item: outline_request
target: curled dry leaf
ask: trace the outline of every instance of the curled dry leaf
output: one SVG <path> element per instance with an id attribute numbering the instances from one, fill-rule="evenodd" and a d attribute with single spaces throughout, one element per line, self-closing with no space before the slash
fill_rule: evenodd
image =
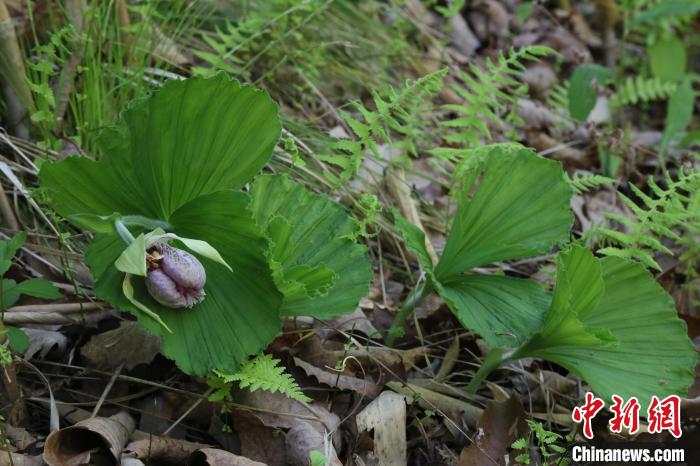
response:
<path id="1" fill-rule="evenodd" d="M 316 451 L 326 454 L 326 466 L 343 466 L 330 442 L 330 435 L 323 435 L 314 428 L 310 423 L 302 421 L 296 421 L 292 427 L 288 432 L 285 440 L 287 455 L 287 463 L 294 466 L 308 466 L 311 452 Z"/>
<path id="2" fill-rule="evenodd" d="M 192 453 L 187 463 L 188 466 L 268 466 L 263 463 L 251 460 L 242 456 L 235 455 L 229 452 L 222 450 L 210 448 L 203 448 Z"/>
<path id="3" fill-rule="evenodd" d="M 100 458 L 107 464 L 118 465 L 120 453 L 134 429 L 134 421 L 128 413 L 120 412 L 108 418 L 99 417 L 86 419 L 72 426 L 51 433 L 46 440 L 43 456 L 45 462 L 50 466 L 70 466 L 88 464 L 96 458 Z"/>
<path id="4" fill-rule="evenodd" d="M 514 441 L 527 435 L 527 427 L 525 421 L 525 413 L 519 401 L 514 397 L 510 397 L 505 401 L 490 401 L 477 423 L 477 432 L 471 445 L 463 449 L 459 459 L 458 466 L 467 466 L 500 465 L 511 464 L 506 462 L 505 457 L 510 446 Z"/>
<path id="5" fill-rule="evenodd" d="M 400 466 L 406 464 L 406 405 L 404 397 L 396 393 L 385 391 L 368 405 L 356 417 L 356 423 L 359 431 L 374 431 L 374 457 L 381 466 Z"/>
<path id="6" fill-rule="evenodd" d="M 298 358 L 294 358 L 295 364 L 302 369 L 307 375 L 315 377 L 320 383 L 343 390 L 350 390 L 370 398 L 375 398 L 382 389 L 370 380 L 357 378 L 352 376 L 344 375 L 338 372 L 332 372 L 318 368 Z"/>
<path id="7" fill-rule="evenodd" d="M 122 321 L 118 328 L 94 336 L 81 348 L 81 355 L 89 362 L 90 366 L 103 370 L 112 370 L 122 364 L 128 371 L 140 364 L 147 364 L 151 362 L 160 349 L 161 338 L 152 335 L 136 322 L 128 321 Z"/>
<path id="8" fill-rule="evenodd" d="M 123 456 L 127 458 L 133 458 L 147 462 L 154 462 L 168 464 L 179 465 L 186 464 L 192 453 L 200 449 L 209 448 L 208 445 L 165 437 L 154 436 L 149 438 L 135 441 L 128 444 L 124 450 Z"/>

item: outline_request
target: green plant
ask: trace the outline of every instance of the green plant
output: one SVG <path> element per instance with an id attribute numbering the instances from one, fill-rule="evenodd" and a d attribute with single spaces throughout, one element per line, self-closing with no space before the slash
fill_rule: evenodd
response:
<path id="1" fill-rule="evenodd" d="M 264 93 L 221 76 L 167 82 L 151 96 L 131 102 L 117 126 L 104 129 L 98 139 L 99 161 L 80 156 L 42 165 L 39 181 L 50 205 L 71 223 L 98 233 L 86 252 L 86 261 L 96 279 L 95 295 L 134 315 L 147 330 L 163 337 L 162 352 L 185 372 L 202 375 L 214 369 L 234 374 L 250 355 L 259 353 L 279 331 L 282 315 L 330 316 L 352 311 L 366 290 L 371 277 L 364 248 L 345 237 L 353 231 L 353 222 L 344 209 L 324 197 L 315 195 L 280 175 L 259 177 L 252 185 L 250 194 L 240 191 L 268 161 L 281 133 L 276 104 Z M 152 298 L 142 279 L 126 280 L 123 270 L 137 271 L 136 276 L 157 267 L 157 257 L 130 255 L 127 267 L 116 263 L 128 247 L 150 253 L 147 237 L 159 234 L 196 257 L 206 270 L 205 299 L 188 310 L 167 308 Z M 133 302 L 138 302 L 157 316 L 158 321 Z M 218 250 L 221 261 L 210 260 Z"/>
<path id="2" fill-rule="evenodd" d="M 641 200 L 642 205 L 638 205 L 629 197 L 618 191 L 619 198 L 635 217 L 630 218 L 620 214 L 606 213 L 607 217 L 620 223 L 628 231 L 620 231 L 607 228 L 598 228 L 595 232 L 614 244 L 597 251 L 605 255 L 637 260 L 646 266 L 660 271 L 661 268 L 654 258 L 654 253 L 674 254 L 663 242 L 664 237 L 677 242 L 682 238 L 672 229 L 685 224 L 697 217 L 688 194 L 700 188 L 700 172 L 694 171 L 685 173 L 681 170 L 676 181 L 666 172 L 664 180 L 666 187 L 662 188 L 650 176 L 647 181 L 651 196 L 645 193 L 633 184 L 628 185 L 633 194 Z"/>
<path id="3" fill-rule="evenodd" d="M 550 464 L 560 466 L 566 466 L 570 464 L 570 459 L 563 457 L 566 451 L 566 449 L 556 443 L 564 439 L 561 435 L 546 429 L 541 423 L 527 419 L 526 421 L 529 428 L 534 437 L 535 445 L 542 460 L 542 464 Z M 511 446 L 514 450 L 523 452 L 515 457 L 515 461 L 519 464 L 526 466 L 531 465 L 530 451 L 530 439 L 525 438 L 521 438 L 513 442 Z"/>
<path id="4" fill-rule="evenodd" d="M 464 104 L 445 104 L 443 109 L 456 114 L 456 118 L 445 121 L 442 126 L 449 132 L 444 139 L 450 144 L 472 148 L 480 145 L 483 139 L 489 142 L 492 140 L 489 124 L 501 125 L 503 121 L 514 126 L 522 125 L 522 119 L 517 113 L 518 99 L 527 95 L 527 85 L 522 83 L 522 76 L 526 69 L 523 62 L 538 61 L 545 56 L 555 54 L 555 50 L 542 46 L 529 46 L 517 50 L 511 49 L 505 54 L 501 52 L 495 60 L 487 58 L 485 70 L 475 65 L 470 65 L 469 72 L 460 72 L 460 83 L 449 86 L 464 100 Z M 441 148 L 432 151 L 433 155 L 448 159 L 455 149 Z"/>
<path id="5" fill-rule="evenodd" d="M 28 344 L 27 336 L 18 328 L 3 325 L 4 312 L 18 301 L 21 295 L 47 299 L 60 299 L 63 295 L 49 282 L 42 279 L 29 279 L 18 283 L 14 280 L 3 278 L 0 284 L 0 363 L 7 364 L 12 362 L 10 350 L 17 352 L 24 352 Z M 11 267 L 13 258 L 26 240 L 26 233 L 22 232 L 7 240 L 0 240 L 0 276 L 4 276 Z"/>
<path id="6" fill-rule="evenodd" d="M 573 176 L 568 178 L 570 184 L 574 191 L 578 194 L 585 192 L 597 187 L 604 185 L 617 183 L 617 180 L 606 176 L 595 174 L 583 174 L 576 172 Z"/>
<path id="7" fill-rule="evenodd" d="M 338 176 L 328 173 L 332 181 L 337 183 L 347 181 L 358 172 L 363 159 L 370 153 L 378 159 L 383 159 L 378 146 L 383 142 L 416 156 L 417 151 L 415 143 L 421 136 L 421 111 L 427 100 L 442 88 L 443 79 L 449 70 L 445 68 L 412 81 L 408 79 L 399 91 L 390 86 L 382 93 L 372 90 L 372 95 L 375 111 L 370 110 L 358 101 L 352 101 L 352 106 L 361 116 L 361 120 L 341 110 L 340 113 L 344 121 L 354 134 L 355 139 L 343 139 L 333 142 L 328 148 L 335 152 L 329 155 L 320 155 L 321 160 L 341 168 Z"/>
<path id="8" fill-rule="evenodd" d="M 417 255 L 425 278 L 407 297 L 392 328 L 395 335 L 402 327 L 404 319 L 427 294 L 434 291 L 440 295 L 465 327 L 478 333 L 492 349 L 468 387 L 473 391 L 492 370 L 507 362 L 526 357 L 538 357 L 552 361 L 570 370 L 588 382 L 596 393 L 608 399 L 614 393 L 648 399 L 653 395 L 684 394 L 693 380 L 693 370 L 697 357 L 683 323 L 677 316 L 673 301 L 641 266 L 617 257 L 597 259 L 589 251 L 577 246 L 561 251 L 557 257 L 557 283 L 552 295 L 536 282 L 508 276 L 465 273 L 471 268 L 499 261 L 549 253 L 554 245 L 566 242 L 572 222 L 569 204 L 571 189 L 559 163 L 543 159 L 526 149 L 516 152 L 504 151 L 498 147 L 486 154 L 471 172 L 443 252 L 434 268 L 426 251 L 423 232 L 398 216 L 396 227 L 404 234 L 407 247 Z"/>
<path id="9" fill-rule="evenodd" d="M 227 373 L 216 370 L 214 374 L 215 380 L 210 379 L 210 386 L 217 389 L 210 397 L 210 401 L 217 401 L 228 397 L 233 382 L 238 382 L 241 388 L 248 388 L 251 392 L 260 389 L 274 393 L 278 392 L 298 401 L 311 402 L 310 398 L 303 393 L 291 375 L 285 372 L 284 367 L 279 367 L 280 361 L 267 354 L 262 354 L 252 359 L 243 365 L 237 373 Z"/>

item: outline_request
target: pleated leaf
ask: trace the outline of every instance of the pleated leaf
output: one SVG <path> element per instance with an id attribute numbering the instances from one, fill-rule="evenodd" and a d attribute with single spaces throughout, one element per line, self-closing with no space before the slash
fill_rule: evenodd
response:
<path id="1" fill-rule="evenodd" d="M 190 309 L 172 309 L 162 306 L 149 296 L 142 277 L 132 277 L 135 298 L 160 316 L 172 333 L 168 333 L 164 328 L 129 302 L 121 291 L 123 274 L 116 269 L 114 263 L 126 246 L 117 235 L 99 235 L 87 250 L 86 260 L 97 280 L 95 291 L 98 297 L 137 316 L 139 322 L 151 332 L 163 337 L 162 354 L 176 361 L 180 369 L 189 374 L 203 375 L 214 368 L 233 373 L 252 355 L 260 352 L 278 332 L 281 326 L 279 315 L 281 296 L 275 287 L 270 269 L 265 258 L 267 242 L 248 210 L 249 196 L 243 192 L 222 191 L 197 198 L 176 210 L 170 218 L 175 235 L 204 240 L 217 250 L 232 270 L 190 250 L 204 265 L 207 275 L 204 300 Z"/>
<path id="2" fill-rule="evenodd" d="M 63 161 L 44 164 L 40 172 L 40 182 L 55 210 L 70 220 L 72 215 L 82 227 L 87 223 L 79 220 L 88 214 L 108 217 L 116 212 L 124 215 L 133 214 L 166 221 L 181 206 L 201 195 L 227 189 L 240 189 L 268 162 L 281 130 L 276 104 L 264 93 L 219 74 L 212 78 L 196 78 L 169 81 L 149 97 L 134 100 L 122 114 L 120 124 L 102 131 L 99 140 L 101 160 L 95 161 L 82 157 L 70 157 Z"/>
<path id="3" fill-rule="evenodd" d="M 686 325 L 677 315 L 673 300 L 641 265 L 614 256 L 599 260 L 587 250 L 577 247 L 560 254 L 557 281 L 557 289 L 565 281 L 566 299 L 555 297 L 542 330 L 516 351 L 517 357 L 540 357 L 554 362 L 572 371 L 590 384 L 597 395 L 609 400 L 614 393 L 625 399 L 635 395 L 643 405 L 648 403 L 652 395 L 663 397 L 671 394 L 684 395 L 694 380 L 694 369 L 698 356 L 687 334 Z"/>
<path id="4" fill-rule="evenodd" d="M 465 185 L 464 192 L 443 253 L 435 272 L 438 280 L 444 281 L 474 267 L 504 260 L 512 260 L 549 253 L 554 245 L 567 240 L 573 217 L 569 204 L 572 192 L 559 162 L 543 159 L 527 148 L 513 152 L 496 147 L 484 157 Z"/>
<path id="5" fill-rule="evenodd" d="M 353 233 L 355 226 L 348 212 L 342 207 L 326 197 L 312 193 L 281 175 L 265 175 L 257 178 L 251 188 L 253 213 L 258 224 L 270 240 L 270 256 L 278 286 L 285 294 L 281 312 L 285 315 L 301 315 L 328 318 L 354 311 L 360 299 L 366 295 L 372 276 L 365 246 L 353 242 L 349 237 Z"/>

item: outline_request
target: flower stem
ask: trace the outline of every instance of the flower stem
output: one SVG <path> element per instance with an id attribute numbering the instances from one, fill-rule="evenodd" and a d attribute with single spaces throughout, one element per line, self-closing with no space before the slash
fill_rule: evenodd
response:
<path id="1" fill-rule="evenodd" d="M 507 353 L 501 348 L 493 348 L 486 356 L 482 364 L 468 385 L 466 389 L 468 393 L 475 393 L 478 388 L 484 380 L 492 371 L 496 369 L 502 364 L 506 362 L 512 358 L 512 352 Z"/>
<path id="2" fill-rule="evenodd" d="M 387 343 L 390 347 L 394 345 L 396 337 L 405 329 L 405 322 L 409 315 L 414 311 L 415 307 L 423 301 L 433 290 L 432 286 L 429 281 L 426 280 L 416 287 L 406 298 L 394 320 L 388 332 Z"/>
<path id="3" fill-rule="evenodd" d="M 135 239 L 131 233 L 121 220 L 115 220 L 114 225 L 117 232 L 124 242 L 128 245 L 132 243 Z"/>

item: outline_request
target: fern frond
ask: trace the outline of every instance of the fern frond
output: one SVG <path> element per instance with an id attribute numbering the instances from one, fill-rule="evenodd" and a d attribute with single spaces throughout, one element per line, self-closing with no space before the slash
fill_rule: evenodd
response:
<path id="1" fill-rule="evenodd" d="M 340 111 L 340 115 L 352 132 L 353 139 L 338 141 L 330 145 L 333 154 L 319 156 L 319 159 L 340 168 L 340 174 L 332 179 L 334 183 L 347 181 L 359 170 L 362 161 L 368 151 L 377 158 L 381 158 L 379 147 L 384 143 L 403 149 L 410 154 L 417 154 L 416 141 L 421 139 L 423 124 L 421 115 L 425 113 L 424 107 L 430 98 L 442 89 L 444 79 L 449 69 L 445 68 L 413 80 L 407 80 L 399 90 L 389 86 L 381 91 L 372 91 L 373 111 L 359 101 L 352 101 L 351 105 L 357 114 L 353 115 L 346 111 Z"/>
<path id="2" fill-rule="evenodd" d="M 592 189 L 604 185 L 617 183 L 617 179 L 595 174 L 584 174 L 577 172 L 573 176 L 568 178 L 569 183 L 576 193 L 579 194 L 590 191 Z"/>
<path id="3" fill-rule="evenodd" d="M 595 232 L 611 245 L 597 250 L 601 254 L 638 260 L 651 269 L 662 270 L 654 258 L 655 253 L 672 255 L 673 251 L 662 243 L 664 239 L 677 242 L 682 239 L 673 229 L 683 226 L 694 219 L 697 221 L 698 214 L 693 207 L 687 194 L 697 191 L 700 186 L 700 172 L 695 171 L 687 173 L 680 171 L 675 181 L 668 174 L 665 178 L 666 188 L 662 188 L 657 182 L 650 178 L 647 183 L 651 194 L 646 193 L 634 185 L 630 185 L 630 189 L 642 203 L 637 203 L 622 193 L 618 193 L 618 198 L 633 212 L 634 218 L 624 217 L 618 214 L 606 213 L 606 217 L 621 224 L 627 231 L 622 231 L 605 228 L 597 228 Z"/>
<path id="4" fill-rule="evenodd" d="M 292 376 L 285 372 L 285 368 L 279 365 L 281 361 L 267 354 L 260 354 L 243 365 L 239 372 L 232 374 L 214 370 L 215 374 L 225 383 L 239 382 L 240 388 L 248 388 L 251 392 L 260 389 L 274 393 L 279 392 L 295 400 L 307 402 L 312 400 L 304 394 Z"/>
<path id="5" fill-rule="evenodd" d="M 664 100 L 669 98 L 675 91 L 677 87 L 677 83 L 670 81 L 662 81 L 659 77 L 651 78 L 644 78 L 640 76 L 627 78 L 617 85 L 615 93 L 610 97 L 610 103 L 613 108 L 617 108 L 621 106 L 630 104 L 634 105 L 640 102 L 648 102 L 654 100 Z"/>
<path id="6" fill-rule="evenodd" d="M 454 84 L 450 87 L 463 99 L 464 103 L 444 105 L 443 109 L 456 114 L 455 118 L 442 123 L 450 132 L 444 139 L 451 144 L 473 147 L 480 145 L 483 141 L 492 141 L 489 123 L 498 124 L 503 120 L 515 127 L 522 125 L 523 121 L 516 111 L 518 99 L 527 95 L 528 89 L 521 79 L 525 69 L 523 62 L 532 61 L 539 61 L 540 57 L 557 53 L 550 48 L 541 46 L 529 46 L 517 50 L 512 48 L 506 53 L 500 52 L 494 61 L 487 57 L 485 70 L 472 64 L 468 72 L 460 72 L 461 85 Z"/>

